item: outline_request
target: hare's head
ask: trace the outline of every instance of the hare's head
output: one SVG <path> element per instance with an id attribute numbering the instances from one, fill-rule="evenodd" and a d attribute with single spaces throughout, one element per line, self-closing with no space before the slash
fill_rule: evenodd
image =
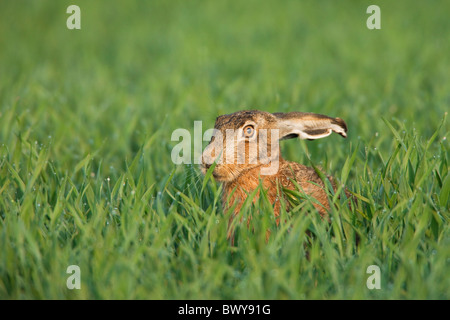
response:
<path id="1" fill-rule="evenodd" d="M 279 141 L 296 137 L 312 140 L 328 136 L 334 131 L 345 138 L 347 129 L 345 122 L 339 118 L 333 118 L 318 114 L 297 112 L 283 113 L 271 113 L 255 110 L 250 111 L 242 111 L 217 117 L 211 140 L 202 155 L 202 169 L 204 173 L 215 161 L 216 165 L 212 174 L 218 181 L 232 181 L 245 172 L 256 167 L 261 167 L 261 174 L 269 175 L 276 174 L 278 169 L 278 163 L 282 160 L 280 154 Z"/>

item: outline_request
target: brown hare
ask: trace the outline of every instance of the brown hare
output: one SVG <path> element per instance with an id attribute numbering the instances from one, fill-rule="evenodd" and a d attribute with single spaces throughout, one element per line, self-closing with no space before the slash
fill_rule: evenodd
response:
<path id="1" fill-rule="evenodd" d="M 267 197 L 274 206 L 275 215 L 279 216 L 280 204 L 278 200 L 279 193 L 278 186 L 294 190 L 300 186 L 300 191 L 315 198 L 319 203 L 312 203 L 321 216 L 326 216 L 330 207 L 324 183 L 314 169 L 295 162 L 284 160 L 280 153 L 279 141 L 296 137 L 311 140 L 325 137 L 335 132 L 346 138 L 347 124 L 341 119 L 318 114 L 298 112 L 280 113 L 272 113 L 255 110 L 238 112 L 219 116 L 216 120 L 213 134 L 210 143 L 203 151 L 201 168 L 204 174 L 215 161 L 216 165 L 212 173 L 215 179 L 223 183 L 223 195 L 222 199 L 225 210 L 236 204 L 234 215 L 238 213 L 246 197 L 261 184 L 267 191 Z M 335 190 L 334 178 L 327 176 Z"/>

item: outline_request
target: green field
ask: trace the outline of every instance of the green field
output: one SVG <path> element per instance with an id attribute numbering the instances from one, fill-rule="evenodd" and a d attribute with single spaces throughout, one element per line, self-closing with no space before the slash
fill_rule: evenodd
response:
<path id="1" fill-rule="evenodd" d="M 450 104 L 450 1 L 442 1 L 144 1 L 58 1 L 0 1 L 0 299 L 450 299 L 450 228 L 449 119 L 445 120 Z M 311 202 L 299 200 L 293 210 L 282 213 L 282 223 L 277 228 L 270 205 L 263 198 L 255 204 L 243 206 L 242 216 L 252 215 L 252 228 L 237 226 L 237 242 L 232 246 L 226 238 L 229 213 L 223 210 L 220 199 L 221 186 L 211 178 L 204 179 L 197 165 L 175 165 L 170 158 L 173 147 L 179 142 L 171 141 L 171 133 L 179 127 L 193 132 L 194 121 L 202 121 L 203 130 L 213 127 L 216 116 L 244 109 L 258 109 L 271 112 L 305 111 L 343 118 L 348 124 L 348 140 L 335 135 L 311 142 L 291 140 L 281 143 L 284 159 L 320 166 L 346 185 L 360 201 L 350 209 L 337 196 L 330 224 L 311 213 Z M 381 30 L 368 30 L 366 8 L 373 3 L 381 7 Z M 81 8 L 81 30 L 68 30 L 66 8 L 73 3 Z M 66 287 L 69 265 L 78 265 L 81 271 L 81 290 Z M 380 266 L 381 289 L 369 289 L 366 285 L 369 265 Z M 265 233 L 269 227 L 273 233 L 266 244 Z"/>

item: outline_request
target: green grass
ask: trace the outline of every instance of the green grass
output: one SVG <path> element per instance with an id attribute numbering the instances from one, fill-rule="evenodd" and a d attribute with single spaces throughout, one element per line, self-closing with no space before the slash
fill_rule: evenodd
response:
<path id="1" fill-rule="evenodd" d="M 382 30 L 366 29 L 366 8 L 373 2 L 363 1 L 127 1 L 76 1 L 81 9 L 81 30 L 66 29 L 66 9 L 73 1 L 36 1 L 20 4 L 13 1 L 0 2 L 0 299 L 450 299 L 449 160 L 448 149 L 449 121 L 445 119 L 450 103 L 450 26 L 448 1 L 415 2 L 405 1 L 376 1 L 381 8 Z M 204 179 L 195 165 L 174 165 L 171 160 L 171 132 L 178 127 L 193 131 L 194 120 L 203 120 L 203 131 L 213 126 L 216 115 L 253 108 L 274 112 L 301 111 L 321 113 L 346 119 L 350 135 L 346 141 L 337 136 L 307 143 L 291 140 L 282 143 L 284 158 L 321 167 L 347 185 L 359 199 L 359 204 L 349 209 L 343 199 L 336 198 L 331 225 L 310 213 L 311 201 L 299 201 L 301 194 L 293 193 L 294 210 L 282 213 L 281 225 L 277 228 L 270 206 L 263 197 L 255 205 L 245 204 L 242 216 L 252 216 L 251 228 L 238 224 L 236 244 L 232 247 L 226 238 L 229 213 L 223 211 L 220 201 L 221 186 L 211 178 Z M 81 290 L 69 290 L 66 285 L 68 265 L 78 265 L 81 270 Z M 377 264 L 381 270 L 381 290 L 368 290 L 366 267 Z M 268 227 L 273 231 L 267 244 L 264 237 Z"/>

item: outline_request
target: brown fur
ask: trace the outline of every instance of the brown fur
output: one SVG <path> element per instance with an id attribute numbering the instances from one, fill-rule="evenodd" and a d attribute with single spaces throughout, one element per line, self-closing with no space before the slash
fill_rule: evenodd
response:
<path id="1" fill-rule="evenodd" d="M 298 163 L 287 161 L 281 158 L 280 161 L 280 166 L 277 174 L 269 176 L 259 175 L 260 167 L 253 168 L 240 175 L 233 180 L 224 182 L 223 202 L 226 208 L 236 203 L 235 213 L 239 212 L 242 205 L 247 196 L 257 188 L 261 182 L 264 189 L 267 190 L 267 196 L 269 200 L 274 206 L 275 216 L 279 215 L 280 206 L 278 200 L 279 195 L 277 186 L 293 190 L 297 190 L 296 182 L 304 193 L 316 199 L 321 205 L 315 203 L 313 204 L 321 216 L 327 215 L 327 210 L 330 209 L 324 183 L 313 168 L 307 167 Z M 332 177 L 328 177 L 332 183 L 334 189 L 336 189 Z M 257 194 L 254 201 L 258 198 Z"/>
<path id="2" fill-rule="evenodd" d="M 242 111 L 218 117 L 215 124 L 215 129 L 220 130 L 222 137 L 213 138 L 202 156 L 202 169 L 205 173 L 213 161 L 219 159 L 222 155 L 226 160 L 227 145 L 225 141 L 225 133 L 227 129 L 237 130 L 234 140 L 235 144 L 232 153 L 237 158 L 240 154 L 245 156 L 242 163 L 218 163 L 214 169 L 213 175 L 216 179 L 223 182 L 223 202 L 225 209 L 235 205 L 234 214 L 238 214 L 246 197 L 255 190 L 261 182 L 269 200 L 274 206 L 275 215 L 278 216 L 280 212 L 279 190 L 278 186 L 293 190 L 297 189 L 294 181 L 300 186 L 300 190 L 316 199 L 320 204 L 312 203 L 322 217 L 326 217 L 330 208 L 324 183 L 314 169 L 298 163 L 284 160 L 280 155 L 279 140 L 287 139 L 298 136 L 310 140 L 324 137 L 332 132 L 336 132 L 346 137 L 347 126 L 342 119 L 317 114 L 296 112 L 271 114 L 266 112 L 253 110 L 251 111 Z M 242 129 L 249 124 L 255 127 L 256 140 L 242 138 Z M 272 174 L 267 175 L 261 174 L 261 169 L 273 165 L 279 169 Z M 270 129 L 279 129 L 279 139 L 273 142 Z M 251 161 L 255 156 L 255 151 L 258 155 L 266 154 L 266 159 L 259 157 L 257 161 Z M 266 140 L 260 133 L 262 129 L 269 130 Z M 333 178 L 328 177 L 334 189 L 336 188 Z M 255 148 L 261 145 L 263 151 Z M 258 193 L 253 201 L 259 197 Z"/>

